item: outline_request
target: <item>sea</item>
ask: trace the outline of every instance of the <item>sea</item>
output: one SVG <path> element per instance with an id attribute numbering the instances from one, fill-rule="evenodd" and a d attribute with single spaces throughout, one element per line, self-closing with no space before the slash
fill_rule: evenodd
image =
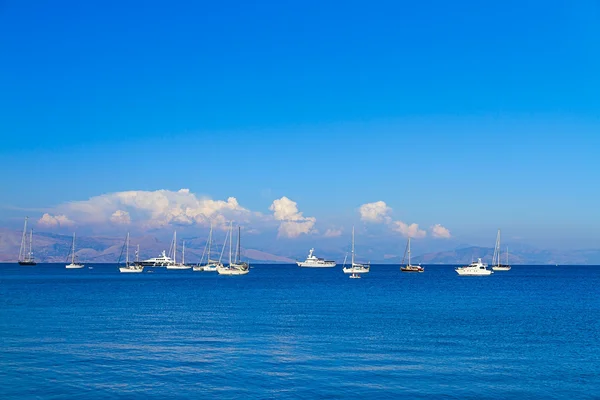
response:
<path id="1" fill-rule="evenodd" d="M 222 276 L 212 273 L 147 268 L 142 274 L 120 274 L 115 264 L 91 264 L 80 270 L 66 270 L 63 264 L 41 264 L 31 267 L 0 263 L 0 399 L 165 399 L 188 398 L 246 399 L 433 399 L 600 399 L 600 266 L 513 266 L 512 270 L 482 277 L 460 277 L 451 265 L 426 265 L 424 273 L 400 273 L 398 265 L 375 265 L 360 279 L 351 279 L 338 268 L 312 269 L 286 265 L 253 265 L 248 276 Z"/>

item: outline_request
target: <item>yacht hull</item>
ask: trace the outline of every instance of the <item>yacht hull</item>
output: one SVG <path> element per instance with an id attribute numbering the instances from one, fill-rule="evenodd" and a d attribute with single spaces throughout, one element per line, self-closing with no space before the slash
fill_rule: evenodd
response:
<path id="1" fill-rule="evenodd" d="M 493 272 L 489 270 L 479 271 L 470 271 L 456 270 L 457 273 L 461 276 L 488 276 L 492 274 Z"/>
<path id="2" fill-rule="evenodd" d="M 301 262 L 296 262 L 299 267 L 310 268 L 332 268 L 336 266 L 336 264 L 335 263 L 331 264 L 317 264 Z"/>
<path id="3" fill-rule="evenodd" d="M 18 264 L 22 266 L 34 266 L 38 264 L 34 261 L 19 261 Z"/>
<path id="4" fill-rule="evenodd" d="M 363 268 L 343 268 L 343 272 L 347 274 L 357 274 L 368 273 L 369 271 L 369 269 Z"/>
<path id="5" fill-rule="evenodd" d="M 193 267 L 186 265 L 170 265 L 166 267 L 166 268 L 170 270 L 185 270 L 190 269 Z"/>
<path id="6" fill-rule="evenodd" d="M 413 272 L 420 273 L 424 272 L 424 268 L 420 267 L 402 267 L 400 268 L 401 272 Z"/>
<path id="7" fill-rule="evenodd" d="M 249 270 L 232 269 L 226 268 L 218 268 L 217 271 L 219 275 L 227 275 L 231 276 L 236 275 L 244 275 L 249 273 Z"/>
<path id="8" fill-rule="evenodd" d="M 138 269 L 136 268 L 132 268 L 120 267 L 119 270 L 122 273 L 139 273 L 143 272 L 143 268 Z"/>
<path id="9" fill-rule="evenodd" d="M 65 266 L 66 269 L 79 269 L 84 268 L 84 265 L 78 264 L 70 264 Z"/>
<path id="10" fill-rule="evenodd" d="M 491 270 L 498 271 L 508 271 L 512 268 L 509 266 L 495 266 L 491 268 L 493 269 Z"/>

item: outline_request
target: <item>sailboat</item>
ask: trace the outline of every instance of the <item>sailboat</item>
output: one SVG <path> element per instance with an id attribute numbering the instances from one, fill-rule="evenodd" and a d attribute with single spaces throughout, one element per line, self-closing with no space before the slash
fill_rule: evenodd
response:
<path id="1" fill-rule="evenodd" d="M 217 272 L 221 275 L 243 275 L 249 273 L 249 265 L 244 262 L 240 262 L 239 257 L 241 257 L 240 250 L 241 249 L 240 244 L 240 229 L 238 226 L 238 243 L 237 247 L 236 260 L 232 260 L 232 221 L 230 224 L 229 237 L 230 237 L 229 246 L 229 262 L 228 266 L 221 265 L 217 266 Z"/>
<path id="2" fill-rule="evenodd" d="M 33 230 L 30 231 L 29 240 L 29 246 L 27 246 L 27 226 L 28 216 L 25 219 L 24 227 L 20 249 L 18 260 L 18 264 L 24 266 L 33 266 L 37 264 L 34 259 L 33 255 L 32 246 Z M 29 251 L 27 251 L 27 247 L 29 247 Z"/>
<path id="3" fill-rule="evenodd" d="M 204 253 L 201 259 L 201 261 L 199 265 L 193 267 L 193 271 L 216 272 L 217 270 L 218 262 L 210 259 L 211 253 L 212 236 L 213 228 L 211 222 L 210 228 L 209 235 L 207 243 L 207 247 L 205 249 L 207 256 L 207 263 L 204 265 L 202 265 L 202 261 L 204 258 Z"/>
<path id="4" fill-rule="evenodd" d="M 75 233 L 73 233 L 73 237 L 71 253 L 71 263 L 65 266 L 67 267 L 64 268 L 71 269 L 79 269 L 84 267 L 84 265 L 79 263 L 75 262 L 76 255 L 75 254 Z"/>
<path id="5" fill-rule="evenodd" d="M 166 268 L 169 269 L 180 270 L 191 269 L 191 266 L 185 265 L 185 242 L 183 242 L 182 261 L 182 263 L 178 264 L 176 260 L 177 251 L 176 246 L 176 231 L 174 232 L 173 245 L 173 263 L 167 266 Z"/>
<path id="6" fill-rule="evenodd" d="M 401 265 L 400 270 L 403 272 L 424 272 L 424 268 L 420 265 L 416 266 L 411 265 L 411 255 L 410 257 L 411 252 L 410 247 L 411 239 L 409 235 L 407 245 L 404 256 L 408 255 L 408 262 L 403 268 Z M 403 256 L 402 264 L 404 264 L 404 258 Z"/>
<path id="7" fill-rule="evenodd" d="M 129 242 L 130 236 L 127 232 L 126 240 L 124 244 L 126 248 L 126 255 L 125 266 L 119 268 L 120 273 L 140 273 L 144 271 L 144 266 L 140 265 L 136 262 L 132 263 L 129 262 Z M 136 251 L 136 259 L 138 258 L 139 250 L 139 244 Z M 119 261 L 120 263 L 120 256 Z M 123 248 L 122 251 L 123 253 Z"/>
<path id="8" fill-rule="evenodd" d="M 497 271 L 507 271 L 511 269 L 511 267 L 508 263 L 508 248 L 507 246 L 506 259 L 506 264 L 501 264 L 500 258 L 501 258 L 500 238 L 501 236 L 500 229 L 498 229 L 497 237 L 494 252 L 492 263 L 492 270 Z"/>
<path id="9" fill-rule="evenodd" d="M 355 232 L 353 226 L 352 233 L 352 245 L 351 262 L 351 266 L 347 267 L 343 267 L 343 273 L 350 274 L 354 275 L 362 273 L 368 273 L 370 269 L 370 264 L 365 265 L 363 264 L 355 263 L 355 253 L 354 249 L 355 241 Z M 357 276 L 351 276 L 351 278 L 357 278 Z"/>

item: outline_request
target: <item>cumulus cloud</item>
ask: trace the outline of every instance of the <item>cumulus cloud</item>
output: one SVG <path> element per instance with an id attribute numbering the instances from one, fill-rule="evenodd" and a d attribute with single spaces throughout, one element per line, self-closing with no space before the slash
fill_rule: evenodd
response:
<path id="1" fill-rule="evenodd" d="M 414 223 L 410 224 L 410 225 L 405 223 L 401 221 L 394 221 L 392 225 L 392 229 L 406 237 L 417 238 L 422 238 L 426 236 L 426 232 L 424 230 L 420 229 L 418 224 Z"/>
<path id="2" fill-rule="evenodd" d="M 451 236 L 450 231 L 446 228 L 441 225 L 442 224 L 437 224 L 432 227 L 431 232 L 432 230 L 432 236 L 436 238 L 450 238 Z"/>
<path id="3" fill-rule="evenodd" d="M 338 237 L 342 235 L 342 230 L 340 229 L 327 229 L 325 233 L 324 234 L 325 237 Z"/>
<path id="4" fill-rule="evenodd" d="M 74 222 L 67 217 L 67 216 L 63 214 L 59 215 L 52 215 L 45 213 L 38 221 L 38 225 L 49 227 L 56 227 L 73 226 Z"/>
<path id="5" fill-rule="evenodd" d="M 297 203 L 284 196 L 282 198 L 274 200 L 269 210 L 273 211 L 273 216 L 277 221 L 281 221 L 278 232 L 278 236 L 283 237 L 294 238 L 299 236 L 302 234 L 307 234 L 315 232 L 313 228 L 316 222 L 316 218 L 312 217 L 304 217 L 302 213 L 298 211 Z"/>
<path id="6" fill-rule="evenodd" d="M 389 223 L 390 221 L 389 213 L 391 212 L 391 208 L 387 206 L 386 202 L 380 201 L 376 201 L 378 202 L 367 203 L 360 206 L 359 211 L 361 216 L 361 220 L 366 222 L 379 223 L 384 222 Z"/>
<path id="7" fill-rule="evenodd" d="M 253 213 L 241 206 L 235 197 L 230 197 L 225 201 L 196 196 L 187 189 L 182 189 L 176 192 L 167 190 L 145 191 L 123 191 L 96 196 L 84 201 L 76 201 L 63 204 L 56 209 L 61 215 L 68 215 L 71 220 L 87 224 L 105 224 L 109 222 L 123 224 L 135 223 L 144 228 L 159 228 L 171 225 L 189 225 L 198 224 L 206 226 L 212 221 L 215 226 L 225 229 L 228 221 L 232 219 L 242 223 L 247 222 L 252 218 L 259 217 L 261 213 Z"/>
<path id="8" fill-rule="evenodd" d="M 126 211 L 121 210 L 117 210 L 111 215 L 110 219 L 112 223 L 118 224 L 127 225 L 131 223 L 131 219 L 130 214 Z"/>

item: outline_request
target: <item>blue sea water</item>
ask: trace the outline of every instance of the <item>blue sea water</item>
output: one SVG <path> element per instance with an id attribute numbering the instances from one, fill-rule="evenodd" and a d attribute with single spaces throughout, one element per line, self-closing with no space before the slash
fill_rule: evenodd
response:
<path id="1" fill-rule="evenodd" d="M 559 267 L 521 266 L 486 277 L 459 277 L 450 266 L 427 266 L 424 274 L 402 274 L 396 266 L 375 266 L 361 279 L 350 279 L 339 269 L 306 269 L 288 265 L 255 265 L 248 275 L 228 277 L 210 273 L 156 269 L 151 273 L 120 275 L 115 265 L 93 265 L 93 269 L 66 270 L 63 265 L 41 264 L 33 268 L 0 264 L 0 399 L 44 398 L 217 398 L 221 399 L 408 398 L 506 399 L 511 398 L 600 398 L 600 267 L 580 266 Z"/>

